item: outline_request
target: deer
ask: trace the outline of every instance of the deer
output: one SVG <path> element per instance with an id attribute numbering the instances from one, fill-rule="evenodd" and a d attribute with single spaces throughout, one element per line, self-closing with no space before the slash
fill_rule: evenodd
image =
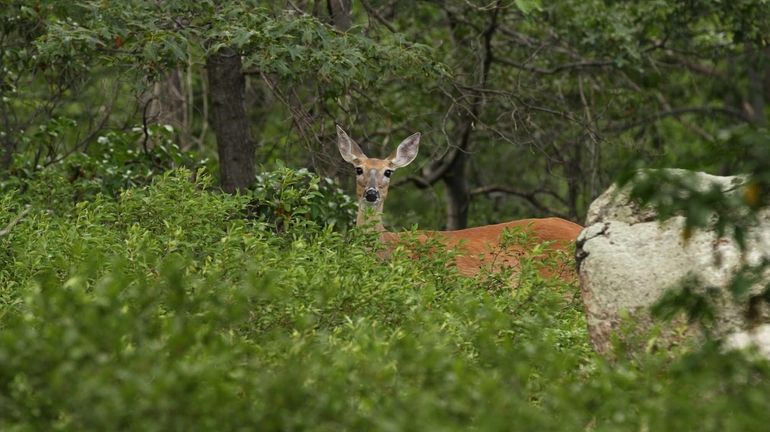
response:
<path id="1" fill-rule="evenodd" d="M 448 249 L 456 251 L 455 264 L 459 272 L 466 276 L 473 276 L 484 270 L 494 271 L 504 267 L 515 268 L 518 264 L 518 258 L 527 252 L 520 249 L 545 243 L 544 253 L 564 253 L 576 239 L 583 227 L 573 222 L 556 217 L 515 220 L 496 224 L 451 231 L 417 231 L 417 240 L 424 243 L 430 239 L 436 239 Z M 412 163 L 417 157 L 421 135 L 419 132 L 404 139 L 386 159 L 368 158 L 361 149 L 361 147 L 337 124 L 337 143 L 342 159 L 355 168 L 358 209 L 355 226 L 379 232 L 381 242 L 392 247 L 401 240 L 402 234 L 387 231 L 382 223 L 383 206 L 388 193 L 391 179 L 395 171 Z M 523 230 L 529 234 L 529 246 L 516 245 L 499 251 L 505 230 Z M 566 277 L 574 279 L 574 269 L 568 269 Z"/>

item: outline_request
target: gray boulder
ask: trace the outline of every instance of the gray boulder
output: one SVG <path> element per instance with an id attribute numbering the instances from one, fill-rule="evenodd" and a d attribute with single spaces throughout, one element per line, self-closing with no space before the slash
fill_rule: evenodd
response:
<path id="1" fill-rule="evenodd" d="M 646 331 L 653 323 L 648 311 L 668 290 L 675 289 L 688 280 L 696 282 L 692 286 L 703 292 L 707 290 L 718 306 L 714 331 L 720 336 L 748 328 L 743 303 L 733 301 L 732 295 L 727 288 L 737 269 L 743 264 L 755 265 L 770 256 L 770 216 L 762 214 L 760 223 L 750 231 L 748 238 L 748 253 L 742 254 L 736 242 L 729 237 L 719 237 L 713 232 L 699 229 L 688 236 L 684 236 L 685 218 L 679 215 L 660 223 L 653 209 L 640 207 L 631 201 L 628 188 L 619 189 L 614 185 L 592 203 L 587 215 L 586 227 L 577 239 L 577 261 L 582 294 L 587 316 L 589 335 L 597 352 L 606 352 L 610 346 L 611 335 L 621 327 L 625 317 L 633 317 L 637 330 Z M 720 177 L 702 173 L 693 173 L 681 170 L 670 170 L 669 174 L 682 176 L 692 187 L 708 189 L 717 184 L 725 194 L 741 193 L 742 177 Z M 664 348 L 685 339 L 698 336 L 703 330 L 679 321 L 665 325 L 657 343 Z"/>
<path id="2" fill-rule="evenodd" d="M 734 333 L 726 337 L 724 341 L 724 347 L 728 350 L 754 350 L 762 358 L 770 360 L 770 325 L 764 324 L 755 328 Z"/>

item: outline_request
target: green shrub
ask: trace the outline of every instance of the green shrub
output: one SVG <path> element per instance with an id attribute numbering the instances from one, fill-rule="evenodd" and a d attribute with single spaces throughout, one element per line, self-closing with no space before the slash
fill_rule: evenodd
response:
<path id="1" fill-rule="evenodd" d="M 66 156 L 55 155 L 60 161 L 32 168 L 21 162 L 11 171 L 14 175 L 0 182 L 0 193 L 16 193 L 18 201 L 46 209 L 57 214 L 74 211 L 78 203 L 96 199 L 100 195 L 116 198 L 124 191 L 135 190 L 148 185 L 158 176 L 173 168 L 185 167 L 192 170 L 191 177 L 198 175 L 198 169 L 207 164 L 207 160 L 195 161 L 193 154 L 182 152 L 173 141 L 171 127 L 155 125 L 149 127 L 146 137 L 143 128 L 136 128 L 131 131 L 111 131 L 98 138 L 98 144 L 87 151 Z M 352 226 L 356 211 L 356 203 L 341 190 L 332 179 L 314 174 L 305 169 L 294 170 L 280 165 L 278 169 L 259 173 L 252 186 L 245 194 L 252 201 L 247 210 L 250 215 L 273 226 L 276 231 L 284 231 L 291 223 L 312 223 L 345 229 Z M 40 140 L 50 135 L 57 136 L 63 132 L 51 126 L 35 136 Z M 147 151 L 137 150 L 137 143 L 143 142 L 147 138 Z M 57 122 L 60 129 L 70 123 Z M 18 157 L 18 161 L 25 161 L 33 158 Z"/>
<path id="2" fill-rule="evenodd" d="M 585 329 L 585 318 L 573 284 L 543 278 L 531 270 L 510 286 L 496 278 L 464 278 L 447 265 L 449 258 L 440 253 L 414 257 L 404 249 L 397 249 L 389 260 L 378 259 L 376 238 L 353 229 L 342 233 L 311 223 L 287 223 L 278 235 L 271 225 L 244 216 L 252 198 L 212 192 L 210 177 L 179 170 L 159 177 L 148 187 L 126 189 L 117 200 L 103 195 L 78 204 L 75 212 L 56 214 L 35 208 L 0 241 L 0 430 L 566 430 L 762 430 L 769 420 L 770 367 L 735 354 L 725 354 L 715 345 L 672 358 L 668 353 L 641 353 L 608 363 L 593 355 Z M 0 196 L 0 226 L 5 226 L 21 206 L 15 194 Z M 527 269 L 551 264 L 532 262 L 537 256 L 525 256 Z"/>
<path id="3" fill-rule="evenodd" d="M 96 143 L 87 148 L 69 155 L 58 153 L 46 139 L 66 134 L 66 129 L 74 127 L 74 122 L 57 119 L 52 124 L 41 126 L 39 132 L 33 135 L 38 147 L 49 147 L 48 156 L 43 160 L 22 153 L 17 156 L 15 165 L 11 171 L 14 175 L 0 183 L 0 192 L 20 191 L 19 200 L 43 206 L 55 212 L 70 211 L 76 203 L 92 199 L 99 194 L 117 197 L 123 189 L 149 185 L 154 177 L 176 167 L 196 168 L 206 164 L 205 160 L 196 162 L 192 154 L 181 151 L 173 140 L 173 130 L 168 126 L 151 125 L 146 132 L 143 128 L 137 127 L 129 131 L 109 131 L 96 139 Z M 146 150 L 137 150 L 137 143 L 146 146 Z"/>
<path id="4" fill-rule="evenodd" d="M 320 224 L 346 228 L 352 226 L 356 212 L 356 203 L 338 187 L 332 179 L 316 175 L 305 169 L 294 170 L 280 165 L 275 171 L 265 171 L 257 175 L 256 182 L 249 192 L 253 202 L 253 210 L 261 220 L 269 222 L 279 231 L 283 231 L 289 224 L 310 221 Z"/>

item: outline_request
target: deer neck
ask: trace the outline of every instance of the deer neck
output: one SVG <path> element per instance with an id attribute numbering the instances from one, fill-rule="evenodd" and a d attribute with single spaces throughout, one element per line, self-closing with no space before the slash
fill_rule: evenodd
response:
<path id="1" fill-rule="evenodd" d="M 366 227 L 378 232 L 384 232 L 385 230 L 382 220 L 383 200 L 379 200 L 373 204 L 363 199 L 359 201 L 356 223 L 357 227 Z"/>

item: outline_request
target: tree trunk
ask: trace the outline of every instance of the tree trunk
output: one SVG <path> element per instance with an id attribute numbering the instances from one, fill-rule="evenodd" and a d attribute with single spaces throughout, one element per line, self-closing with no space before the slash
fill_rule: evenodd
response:
<path id="1" fill-rule="evenodd" d="M 758 48 L 753 44 L 749 43 L 746 47 L 747 59 L 748 102 L 747 105 L 749 116 L 754 124 L 759 126 L 763 126 L 767 123 L 764 112 L 766 103 L 765 99 L 764 80 L 762 64 L 766 61 L 763 58 L 764 50 Z"/>
<path id="2" fill-rule="evenodd" d="M 3 145 L 0 149 L 0 178 L 6 178 L 13 159 L 13 155 L 15 150 L 15 144 L 10 137 L 10 132 L 6 132 L 7 135 L 2 140 Z"/>
<path id="3" fill-rule="evenodd" d="M 220 182 L 223 190 L 230 193 L 248 188 L 255 180 L 255 144 L 250 134 L 249 124 L 244 107 L 245 82 L 240 55 L 231 49 L 222 49 L 218 52 L 210 55 L 206 61 L 209 86 L 209 96 L 211 103 L 211 124 L 216 136 L 220 170 Z"/>
<path id="4" fill-rule="evenodd" d="M 188 105 L 191 101 L 187 99 L 187 92 L 184 79 L 183 69 L 175 68 L 163 82 L 156 83 L 154 90 L 157 104 L 157 122 L 161 124 L 168 124 L 174 127 L 177 137 L 177 141 L 181 148 L 188 148 L 190 139 L 188 113 L 189 112 Z"/>
<path id="5" fill-rule="evenodd" d="M 470 195 L 466 176 L 467 158 L 466 154 L 460 150 L 456 155 L 443 178 L 446 188 L 445 194 L 447 206 L 447 215 L 446 230 L 456 230 L 466 228 L 468 219 L 468 211 L 470 203 Z"/>
<path id="6" fill-rule="evenodd" d="M 572 150 L 572 154 L 569 160 L 565 161 L 566 173 L 568 188 L 567 200 L 568 204 L 568 215 L 571 220 L 578 220 L 578 205 L 583 177 L 581 168 L 582 166 L 582 143 L 578 141 L 571 144 Z M 567 154 L 571 153 L 568 150 Z"/>
<path id="7" fill-rule="evenodd" d="M 9 169 L 11 166 L 14 154 L 16 150 L 16 142 L 14 138 L 16 134 L 11 123 L 10 107 L 8 102 L 4 101 L 13 99 L 6 99 L 5 89 L 0 86 L 0 118 L 2 121 L 2 133 L 0 133 L 0 179 L 7 178 Z"/>
<path id="8" fill-rule="evenodd" d="M 352 24 L 352 0 L 327 0 L 328 11 L 334 25 L 338 30 L 345 31 L 349 30 Z"/>
<path id="9" fill-rule="evenodd" d="M 154 83 L 152 87 L 142 96 L 142 105 L 147 106 L 145 121 L 150 124 L 172 125 L 175 130 L 177 144 L 183 149 L 189 148 L 190 137 L 188 115 L 190 101 L 188 101 L 186 85 L 183 79 L 183 72 L 181 68 L 175 68 L 162 80 Z"/>

